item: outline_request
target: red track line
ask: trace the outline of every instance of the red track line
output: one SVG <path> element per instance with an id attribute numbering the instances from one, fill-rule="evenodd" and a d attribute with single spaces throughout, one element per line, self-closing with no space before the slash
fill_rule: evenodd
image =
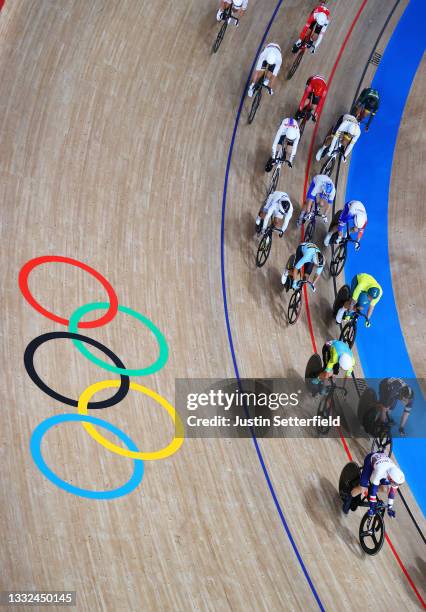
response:
<path id="1" fill-rule="evenodd" d="M 348 31 L 342 44 L 332 69 L 328 83 L 328 90 L 332 82 L 342 55 L 355 26 L 359 19 L 368 1 L 369 0 L 363 0 L 362 4 L 359 9 Z M 417 597 L 424 609 L 426 609 L 426 604 L 416 587 L 412 579 L 397 552 L 388 535 L 385 534 L 386 539 L 400 567 Z M 305 202 L 314 144 L 318 130 L 321 116 L 320 112 L 314 129 L 309 149 L 307 165 L 306 167 L 302 201 Z M 304 293 L 309 330 L 313 349 L 316 354 L 317 350 L 310 312 L 308 295 L 306 285 L 304 285 Z M 352 456 L 344 436 L 340 432 L 340 438 L 348 459 L 352 462 Z M 304 229 L 302 225 L 301 238 L 303 242 Z M 321 108 L 323 109 L 325 105 L 325 101 Z"/>

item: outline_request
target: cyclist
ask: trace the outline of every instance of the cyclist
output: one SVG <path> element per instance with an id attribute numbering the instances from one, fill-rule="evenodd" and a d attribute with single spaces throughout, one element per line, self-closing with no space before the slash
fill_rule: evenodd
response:
<path id="1" fill-rule="evenodd" d="M 311 211 L 315 201 L 322 210 L 321 217 L 326 224 L 328 221 L 327 215 L 329 207 L 333 202 L 336 194 L 336 190 L 332 179 L 326 175 L 319 174 L 313 178 L 308 190 L 305 203 L 303 205 L 297 223 L 298 226 L 302 225 Z"/>
<path id="2" fill-rule="evenodd" d="M 291 285 L 293 289 L 297 289 L 300 285 L 300 280 L 302 280 L 302 267 L 303 269 L 303 280 L 307 281 L 312 273 L 315 266 L 316 268 L 316 273 L 311 285 L 312 291 L 316 291 L 315 285 L 317 282 L 324 268 L 324 258 L 319 248 L 314 243 L 302 242 L 297 248 L 294 263 L 294 267 L 290 269 L 286 267 L 282 275 L 281 280 L 282 284 L 286 285 L 289 275 L 293 283 Z M 299 279 L 296 279 L 297 271 L 299 274 Z"/>
<path id="3" fill-rule="evenodd" d="M 386 378 L 381 381 L 379 388 L 379 407 L 381 414 L 381 419 L 384 424 L 390 420 L 388 413 L 394 409 L 399 400 L 404 406 L 404 409 L 400 419 L 399 432 L 401 435 L 405 435 L 405 425 L 410 414 L 414 398 L 414 391 L 402 378 Z"/>
<path id="4" fill-rule="evenodd" d="M 221 0 L 219 9 L 216 17 L 217 21 L 221 21 L 223 16 L 224 11 L 228 9 L 232 4 L 232 13 L 231 17 L 228 21 L 229 24 L 233 19 L 236 26 L 238 25 L 238 21 L 234 19 L 240 19 L 247 8 L 248 4 L 248 0 L 233 0 L 229 1 L 225 0 Z"/>
<path id="5" fill-rule="evenodd" d="M 330 11 L 326 6 L 325 2 L 321 2 L 310 14 L 304 27 L 299 36 L 299 38 L 293 46 L 292 51 L 293 53 L 297 53 L 301 46 L 309 30 L 310 30 L 310 38 L 312 42 L 311 48 L 311 52 L 314 53 L 321 43 L 323 36 L 328 26 L 329 22 Z"/>
<path id="6" fill-rule="evenodd" d="M 359 250 L 360 246 L 360 241 L 365 230 L 368 219 L 365 207 L 362 202 L 355 200 L 351 200 L 346 203 L 343 210 L 333 221 L 324 239 L 324 245 L 329 246 L 331 238 L 337 231 L 337 236 L 335 240 L 336 245 L 340 243 L 347 233 L 358 232 L 357 237 L 357 241 L 355 244 L 355 250 Z"/>
<path id="7" fill-rule="evenodd" d="M 358 116 L 360 123 L 367 114 L 369 116 L 367 124 L 365 130 L 368 131 L 370 125 L 372 120 L 379 108 L 380 100 L 379 94 L 377 90 L 370 87 L 363 89 L 355 105 L 355 110 L 354 115 Z"/>
<path id="8" fill-rule="evenodd" d="M 380 485 L 389 486 L 387 509 L 388 515 L 393 518 L 396 516 L 393 506 L 395 495 L 399 486 L 403 484 L 405 480 L 404 474 L 385 453 L 377 452 L 367 454 L 364 460 L 360 478 L 360 484 L 352 490 L 343 503 L 343 511 L 346 515 L 350 510 L 353 499 L 359 495 L 363 497 L 369 496 L 369 508 L 368 515 L 374 516 L 377 500 L 377 492 Z"/>
<path id="9" fill-rule="evenodd" d="M 282 122 L 276 134 L 272 147 L 272 156 L 268 161 L 265 167 L 265 171 L 270 172 L 277 158 L 277 148 L 280 147 L 280 152 L 279 156 L 284 156 L 286 159 L 289 154 L 289 159 L 285 161 L 291 169 L 296 154 L 300 136 L 300 131 L 297 121 L 293 118 L 285 118 Z"/>
<path id="10" fill-rule="evenodd" d="M 338 319 L 340 312 L 342 318 L 345 310 L 354 311 L 357 303 L 362 304 L 362 308 L 368 305 L 367 318 L 365 323 L 366 327 L 370 327 L 371 323 L 371 317 L 375 307 L 383 295 L 383 292 L 381 287 L 373 276 L 365 273 L 361 273 L 354 276 L 351 283 L 351 297 L 338 312 L 335 320 L 340 323 Z M 364 293 L 364 296 L 360 295 Z"/>
<path id="11" fill-rule="evenodd" d="M 295 118 L 299 120 L 302 116 L 304 109 L 307 108 L 311 111 L 311 118 L 315 123 L 322 109 L 323 104 L 324 104 L 328 89 L 324 77 L 321 75 L 314 75 L 307 80 L 304 93 L 298 108 Z"/>
<path id="12" fill-rule="evenodd" d="M 268 226 L 271 218 L 273 217 L 273 224 L 280 232 L 280 238 L 286 230 L 293 213 L 293 207 L 290 199 L 287 193 L 280 191 L 275 191 L 269 195 L 264 205 L 259 211 L 256 221 L 256 233 L 264 233 Z"/>
<path id="13" fill-rule="evenodd" d="M 273 93 L 273 87 L 280 70 L 282 62 L 282 56 L 280 46 L 275 43 L 269 43 L 263 50 L 259 56 L 252 79 L 252 80 L 247 93 L 249 97 L 253 96 L 255 85 L 264 73 L 266 78 L 265 84 L 270 86 L 268 90 L 271 96 Z"/>
<path id="14" fill-rule="evenodd" d="M 315 155 L 318 162 L 327 152 L 329 157 L 330 157 L 338 146 L 343 145 L 344 149 L 342 156 L 342 158 L 345 163 L 359 137 L 361 132 L 358 121 L 353 115 L 346 114 L 341 116 L 336 124 L 328 134 L 326 137 L 322 146 Z"/>
<path id="15" fill-rule="evenodd" d="M 332 340 L 325 343 L 322 348 L 323 366 L 323 371 L 318 375 L 317 379 L 313 379 L 312 382 L 316 384 L 320 383 L 339 374 L 340 368 L 344 371 L 346 377 L 351 376 L 355 362 L 352 350 L 348 346 L 345 342 L 338 340 Z"/>

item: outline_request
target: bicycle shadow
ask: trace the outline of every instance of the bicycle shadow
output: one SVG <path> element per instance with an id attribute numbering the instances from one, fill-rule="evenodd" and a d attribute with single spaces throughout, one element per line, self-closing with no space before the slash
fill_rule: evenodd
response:
<path id="1" fill-rule="evenodd" d="M 270 267 L 268 270 L 269 300 L 270 308 L 272 317 L 275 323 L 282 328 L 285 323 L 287 327 L 287 319 L 286 308 L 283 302 L 283 298 L 285 295 L 285 289 L 281 282 L 281 272 L 275 267 Z"/>
<path id="2" fill-rule="evenodd" d="M 340 504 L 341 502 L 336 487 L 329 479 L 323 477 L 319 479 L 319 485 L 309 484 L 309 488 L 305 496 L 305 511 L 311 518 L 316 525 L 319 531 L 323 532 L 327 535 L 329 539 L 336 539 L 336 536 L 355 555 L 361 559 L 365 556 L 361 548 L 358 540 L 352 529 L 343 522 L 347 517 L 341 512 Z"/>

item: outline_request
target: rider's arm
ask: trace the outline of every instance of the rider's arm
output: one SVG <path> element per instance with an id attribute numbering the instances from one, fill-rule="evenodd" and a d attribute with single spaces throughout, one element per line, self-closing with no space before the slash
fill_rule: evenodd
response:
<path id="1" fill-rule="evenodd" d="M 331 143 L 329 147 L 329 154 L 331 154 L 334 150 L 340 137 L 343 132 L 342 127 L 344 123 L 343 121 L 337 128 L 333 136 L 332 142 Z"/>
<path id="2" fill-rule="evenodd" d="M 338 232 L 341 237 L 348 221 L 349 213 L 349 203 L 347 202 L 344 207 L 344 208 L 339 217 L 338 222 Z"/>
<path id="3" fill-rule="evenodd" d="M 301 101 L 299 105 L 299 111 L 302 111 L 305 105 L 307 99 L 309 95 L 312 91 L 312 88 L 309 83 L 309 79 L 308 82 L 303 94 Z"/>
<path id="4" fill-rule="evenodd" d="M 344 154 L 346 158 L 349 156 L 353 148 L 359 137 L 360 133 L 359 131 L 358 134 L 354 136 L 352 136 L 348 146 L 346 147 L 345 152 Z"/>
<path id="5" fill-rule="evenodd" d="M 275 158 L 277 152 L 277 148 L 280 138 L 284 135 L 285 131 L 285 119 L 284 119 L 279 128 L 276 134 L 272 147 L 272 157 Z"/>
<path id="6" fill-rule="evenodd" d="M 312 25 L 314 21 L 314 18 L 313 11 L 312 11 L 309 16 L 307 21 L 299 36 L 300 40 L 302 41 L 304 40 L 308 30 Z"/>
<path id="7" fill-rule="evenodd" d="M 317 194 L 318 194 L 320 188 L 318 184 L 317 185 L 318 181 L 314 178 L 311 182 L 307 194 L 306 199 L 315 202 Z"/>
<path id="8" fill-rule="evenodd" d="M 288 161 L 293 162 L 294 159 L 297 151 L 298 145 L 300 138 L 300 134 L 294 141 L 292 147 L 290 159 L 290 160 Z"/>
<path id="9" fill-rule="evenodd" d="M 324 25 L 326 26 L 322 26 L 320 33 L 317 38 L 313 45 L 315 48 L 316 50 L 320 45 L 322 40 L 325 32 L 327 28 L 328 24 Z"/>
<path id="10" fill-rule="evenodd" d="M 325 372 L 331 375 L 333 374 L 333 370 L 334 366 L 338 363 L 338 355 L 336 349 L 332 346 L 331 345 L 329 359 L 327 363 L 325 368 Z"/>
<path id="11" fill-rule="evenodd" d="M 275 80 L 279 73 L 282 63 L 282 56 L 280 56 L 280 58 L 276 60 L 274 69 L 272 73 L 273 77 L 271 80 L 271 83 Z"/>
<path id="12" fill-rule="evenodd" d="M 285 232 L 288 226 L 288 225 L 293 213 L 293 207 L 290 201 L 290 206 L 288 212 L 284 215 L 283 224 L 281 231 L 284 232 Z"/>
<path id="13" fill-rule="evenodd" d="M 263 220 L 262 228 L 262 232 L 263 232 L 267 229 L 270 220 L 275 211 L 276 208 L 275 203 L 272 202 L 266 207 L 265 212 L 265 216 Z"/>

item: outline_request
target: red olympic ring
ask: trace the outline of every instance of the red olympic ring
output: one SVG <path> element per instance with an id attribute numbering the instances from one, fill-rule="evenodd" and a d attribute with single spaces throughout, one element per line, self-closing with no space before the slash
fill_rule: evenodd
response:
<path id="1" fill-rule="evenodd" d="M 28 261 L 21 269 L 19 275 L 19 287 L 24 297 L 31 306 L 37 311 L 49 319 L 62 324 L 68 326 L 69 320 L 58 316 L 45 309 L 37 302 L 30 292 L 28 285 L 28 278 L 31 271 L 36 267 L 42 264 L 52 262 L 57 262 L 66 263 L 84 270 L 97 279 L 102 285 L 108 294 L 109 302 L 109 308 L 105 314 L 100 318 L 92 321 L 78 322 L 78 328 L 95 328 L 109 323 L 115 316 L 118 310 L 118 298 L 114 290 L 108 281 L 98 272 L 89 266 L 77 260 L 71 258 L 60 256 L 49 255 L 35 258 Z"/>

